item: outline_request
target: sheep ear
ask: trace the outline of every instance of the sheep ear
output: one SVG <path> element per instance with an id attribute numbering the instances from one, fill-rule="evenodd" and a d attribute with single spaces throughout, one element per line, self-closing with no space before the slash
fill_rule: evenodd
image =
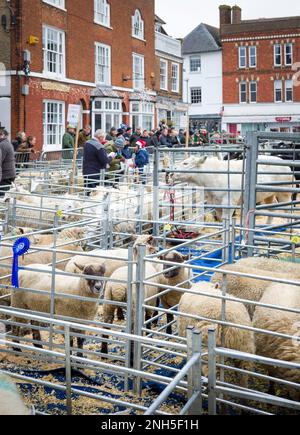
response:
<path id="1" fill-rule="evenodd" d="M 75 267 L 81 271 L 85 270 L 84 269 L 84 266 L 80 265 L 76 263 L 74 263 Z"/>
<path id="2" fill-rule="evenodd" d="M 200 158 L 200 160 L 199 158 L 197 162 L 198 166 L 202 165 L 207 161 L 208 157 L 209 156 L 204 156 Z"/>
<path id="3" fill-rule="evenodd" d="M 215 285 L 215 290 L 216 290 L 220 289 L 220 285 L 221 284 L 217 283 Z"/>
<path id="4" fill-rule="evenodd" d="M 24 229 L 20 227 L 18 228 L 19 234 L 24 235 L 25 233 L 24 234 Z"/>

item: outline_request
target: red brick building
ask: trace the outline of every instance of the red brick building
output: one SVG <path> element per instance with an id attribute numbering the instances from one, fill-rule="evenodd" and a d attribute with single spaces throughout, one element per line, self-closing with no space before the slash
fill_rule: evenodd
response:
<path id="1" fill-rule="evenodd" d="M 8 57 L 6 51 L 10 49 L 10 60 L 5 62 L 6 92 L 10 87 L 11 107 L 11 118 L 8 127 L 13 135 L 22 130 L 37 137 L 40 148 L 47 149 L 59 149 L 61 145 L 61 137 L 65 129 L 67 113 L 69 104 L 81 104 L 83 111 L 82 124 L 91 123 L 94 130 L 98 128 L 109 130 L 112 126 L 119 127 L 122 123 L 131 124 L 135 127 L 153 128 L 155 121 L 155 87 L 156 83 L 154 35 L 154 0 L 26 0 L 12 0 L 8 9 L 6 0 L 0 0 L 0 8 L 6 17 L 6 28 L 2 25 L 0 36 L 10 34 L 10 45 L 0 46 L 0 60 Z M 24 69 L 27 60 L 30 61 L 30 73 L 26 76 Z M 4 85 L 0 90 L 0 106 L 4 91 Z"/>
<path id="2" fill-rule="evenodd" d="M 220 6 L 220 26 L 223 51 L 223 101 L 224 105 L 223 122 L 223 128 L 233 133 L 240 131 L 244 133 L 252 130 L 294 132 L 300 132 L 300 87 L 293 78 L 296 70 L 300 70 L 300 65 L 296 63 L 300 61 L 300 17 L 248 20 L 242 20 L 242 10 L 238 7 Z"/>

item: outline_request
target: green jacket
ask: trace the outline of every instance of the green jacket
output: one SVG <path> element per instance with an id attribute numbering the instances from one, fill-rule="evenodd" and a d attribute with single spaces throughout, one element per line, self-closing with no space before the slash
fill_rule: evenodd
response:
<path id="1" fill-rule="evenodd" d="M 110 165 L 109 171 L 112 172 L 121 170 L 121 160 L 123 159 L 122 155 L 118 155 L 114 160 L 113 159 Z M 117 154 L 118 152 L 118 150 L 114 142 L 113 141 L 109 141 L 105 146 L 106 151 L 108 155 L 113 152 Z"/>
<path id="2" fill-rule="evenodd" d="M 74 149 L 75 147 L 75 137 L 68 132 L 66 132 L 63 137 L 63 143 L 62 145 L 63 149 Z"/>

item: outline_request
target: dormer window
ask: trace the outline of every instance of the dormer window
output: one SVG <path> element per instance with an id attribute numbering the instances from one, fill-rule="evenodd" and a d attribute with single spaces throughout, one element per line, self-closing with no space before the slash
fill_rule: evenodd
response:
<path id="1" fill-rule="evenodd" d="M 134 15 L 132 18 L 132 36 L 139 39 L 144 40 L 144 22 L 142 18 L 142 16 L 139 10 L 136 10 Z"/>

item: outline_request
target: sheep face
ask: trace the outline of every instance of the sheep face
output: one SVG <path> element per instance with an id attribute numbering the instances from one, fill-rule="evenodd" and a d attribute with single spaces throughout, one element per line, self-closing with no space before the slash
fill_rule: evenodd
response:
<path id="1" fill-rule="evenodd" d="M 160 259 L 161 260 L 166 262 L 182 264 L 189 258 L 187 257 L 186 257 L 177 252 L 170 252 L 166 254 L 161 256 Z M 181 267 L 174 268 L 173 266 L 169 265 L 164 265 L 163 268 L 165 272 L 164 273 L 164 277 L 167 279 L 173 279 L 178 277 L 181 271 Z"/>
<path id="2" fill-rule="evenodd" d="M 99 279 L 87 279 L 87 282 L 89 287 L 92 294 L 96 296 L 102 297 L 103 295 L 105 283 L 101 278 L 103 278 L 105 274 L 105 267 L 102 265 L 89 265 L 84 267 L 83 271 L 83 275 L 86 276 L 90 276 L 99 277 Z"/>
<path id="3" fill-rule="evenodd" d="M 201 169 L 201 167 L 206 161 L 208 157 L 204 156 L 200 158 L 195 158 L 195 156 L 193 156 L 178 164 L 175 168 L 176 171 L 190 171 L 198 169 Z M 174 174 L 170 174 L 171 181 L 175 184 L 184 183 L 184 182 L 188 182 L 192 183 L 194 179 L 195 174 L 189 173 L 172 173 Z"/>
<path id="4" fill-rule="evenodd" d="M 145 236 L 139 236 L 136 241 L 133 248 L 134 257 L 137 258 L 138 252 L 138 246 L 145 245 L 146 245 L 146 255 L 151 255 L 157 253 L 157 249 L 155 245 L 155 239 L 153 236 L 147 235 Z"/>

